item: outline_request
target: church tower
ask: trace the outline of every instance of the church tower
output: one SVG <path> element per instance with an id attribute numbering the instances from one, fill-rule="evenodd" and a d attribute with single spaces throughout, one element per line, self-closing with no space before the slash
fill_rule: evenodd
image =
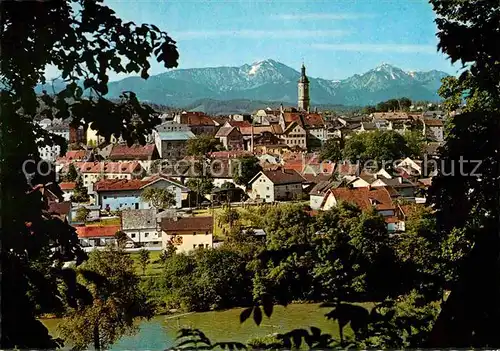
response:
<path id="1" fill-rule="evenodd" d="M 306 70 L 304 64 L 302 64 L 301 71 L 301 76 L 298 82 L 298 109 L 304 111 L 309 111 L 310 102 L 309 93 L 309 81 L 306 75 Z"/>

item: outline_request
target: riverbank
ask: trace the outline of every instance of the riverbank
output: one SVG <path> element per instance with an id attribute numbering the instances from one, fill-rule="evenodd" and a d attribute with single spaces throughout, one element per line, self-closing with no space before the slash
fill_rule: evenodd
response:
<path id="1" fill-rule="evenodd" d="M 240 325 L 239 318 L 242 308 L 238 308 L 222 311 L 201 312 L 173 315 L 156 316 L 148 321 L 139 322 L 139 332 L 132 336 L 123 337 L 119 342 L 112 346 L 110 350 L 121 350 L 125 349 L 132 350 L 146 349 L 159 351 L 175 345 L 177 332 L 181 328 L 194 328 L 203 331 L 212 342 L 231 341 L 246 343 L 252 338 L 261 337 L 275 333 L 282 333 L 299 328 L 308 329 L 312 326 L 320 328 L 323 333 L 331 334 L 334 338 L 338 338 L 339 334 L 338 323 L 335 321 L 327 320 L 324 315 L 329 312 L 331 308 L 320 307 L 320 304 L 292 304 L 286 307 L 276 305 L 271 318 L 264 317 L 260 326 L 255 325 L 251 318 Z M 57 326 L 62 320 L 59 319 L 42 320 L 53 337 L 58 337 Z M 344 331 L 345 336 L 353 333 L 349 326 Z"/>

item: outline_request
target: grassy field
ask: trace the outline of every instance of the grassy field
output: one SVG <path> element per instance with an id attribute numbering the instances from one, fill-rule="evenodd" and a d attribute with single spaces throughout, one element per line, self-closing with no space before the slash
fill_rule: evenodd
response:
<path id="1" fill-rule="evenodd" d="M 163 268 L 159 258 L 162 251 L 150 251 L 150 259 L 145 271 L 145 276 L 155 276 L 161 274 Z M 138 275 L 143 276 L 143 271 L 141 266 L 139 262 L 139 253 L 135 252 L 128 255 L 134 260 L 136 272 Z"/>

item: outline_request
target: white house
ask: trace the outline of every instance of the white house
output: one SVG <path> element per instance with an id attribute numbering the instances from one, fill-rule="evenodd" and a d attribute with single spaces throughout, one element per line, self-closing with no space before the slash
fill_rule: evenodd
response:
<path id="1" fill-rule="evenodd" d="M 170 243 L 174 245 L 177 253 L 188 252 L 197 249 L 207 249 L 213 247 L 213 217 L 176 217 L 172 219 L 168 218 L 162 218 L 160 224 L 162 232 L 162 248 L 165 250 Z"/>
<path id="2" fill-rule="evenodd" d="M 162 233 L 157 221 L 155 209 L 140 209 L 136 210 L 123 210 L 121 215 L 122 223 L 121 221 L 122 231 L 126 233 L 129 238 L 138 246 L 150 247 L 156 247 L 161 248 L 162 244 Z"/>
<path id="3" fill-rule="evenodd" d="M 293 200 L 299 198 L 302 194 L 302 183 L 306 181 L 299 173 L 294 170 L 291 170 L 282 168 L 275 170 L 264 170 L 258 173 L 249 183 L 252 189 L 250 196 L 253 199 L 262 199 L 266 202 L 282 201 L 287 200 Z"/>

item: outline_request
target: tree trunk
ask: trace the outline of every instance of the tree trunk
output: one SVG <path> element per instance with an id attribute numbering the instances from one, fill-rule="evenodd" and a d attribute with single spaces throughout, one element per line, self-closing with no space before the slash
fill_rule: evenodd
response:
<path id="1" fill-rule="evenodd" d="M 96 351 L 100 351 L 101 349 L 100 345 L 99 328 L 99 324 L 97 321 L 94 327 L 93 334 L 94 344 L 94 348 Z"/>

